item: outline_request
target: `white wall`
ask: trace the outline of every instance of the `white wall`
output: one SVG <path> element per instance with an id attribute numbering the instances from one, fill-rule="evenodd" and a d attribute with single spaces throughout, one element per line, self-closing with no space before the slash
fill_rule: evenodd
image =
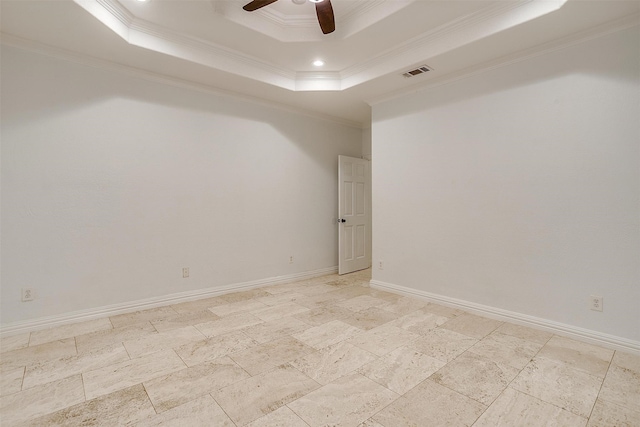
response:
<path id="1" fill-rule="evenodd" d="M 1 320 L 3 324 L 182 292 L 316 270 L 337 265 L 337 162 L 337 155 L 361 156 L 362 130 L 237 99 L 166 85 L 4 46 L 2 52 L 2 286 Z M 19 302 L 22 287 L 35 287 L 37 300 L 26 303 Z M 189 266 L 191 278 L 181 279 L 181 268 Z"/>
<path id="2" fill-rule="evenodd" d="M 640 32 L 635 27 L 448 84 L 381 103 L 373 107 L 373 183 L 374 267 L 379 259 L 385 260 L 384 270 L 373 269 L 373 280 L 544 319 L 640 342 L 640 52 Z M 591 294 L 604 296 L 604 313 L 589 311 L 586 301 Z"/>

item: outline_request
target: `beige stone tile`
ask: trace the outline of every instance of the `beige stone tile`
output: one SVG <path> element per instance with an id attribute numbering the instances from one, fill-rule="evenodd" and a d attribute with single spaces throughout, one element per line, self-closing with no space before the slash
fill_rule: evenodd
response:
<path id="1" fill-rule="evenodd" d="M 502 366 L 510 366 L 519 370 L 523 369 L 532 359 L 543 345 L 508 335 L 497 332 L 493 332 L 470 348 L 469 351 L 486 357 Z"/>
<path id="2" fill-rule="evenodd" d="M 376 307 L 372 307 L 370 308 L 356 312 L 352 312 L 348 315 L 340 320 L 355 327 L 365 330 L 369 330 L 390 322 L 396 319 L 396 315 L 395 314 Z"/>
<path id="3" fill-rule="evenodd" d="M 205 340 L 207 337 L 193 326 L 190 326 L 182 328 L 169 330 L 161 333 L 141 337 L 137 339 L 124 341 L 123 345 L 126 349 L 131 357 L 134 358 L 171 348 L 176 348 L 189 343 Z"/>
<path id="4" fill-rule="evenodd" d="M 220 357 L 256 346 L 259 343 L 239 331 L 233 331 L 226 334 L 220 335 L 200 341 L 190 343 L 176 348 L 176 352 L 188 367 L 192 367 L 201 363 L 214 360 Z"/>
<path id="5" fill-rule="evenodd" d="M 174 316 L 178 313 L 170 306 L 164 306 L 155 308 L 112 316 L 109 318 L 114 328 L 119 328 L 132 325 L 138 323 L 148 322 Z"/>
<path id="6" fill-rule="evenodd" d="M 324 283 L 335 288 L 336 289 L 340 289 L 364 283 L 366 281 L 361 279 L 353 278 L 337 277 L 339 278 L 332 279 Z"/>
<path id="7" fill-rule="evenodd" d="M 372 420 L 374 419 L 369 419 L 359 425 L 358 427 L 386 427 L 376 421 Z"/>
<path id="8" fill-rule="evenodd" d="M 114 328 L 108 318 L 102 318 L 82 322 L 59 326 L 40 331 L 32 332 L 30 338 L 29 345 L 33 346 L 49 342 L 56 341 L 102 330 L 109 330 Z"/>
<path id="9" fill-rule="evenodd" d="M 141 422 L 127 425 L 135 425 L 135 427 L 232 427 L 236 427 L 233 423 L 221 408 L 210 395 L 205 395 L 155 416 L 146 419 Z"/>
<path id="10" fill-rule="evenodd" d="M 392 312 L 399 316 L 403 316 L 408 314 L 420 310 L 424 310 L 428 306 L 428 302 L 414 298 L 410 298 L 401 296 L 394 301 L 383 306 L 384 310 Z"/>
<path id="11" fill-rule="evenodd" d="M 409 346 L 417 351 L 445 362 L 450 362 L 476 343 L 478 340 L 459 333 L 444 329 L 439 328 L 433 330 L 410 343 Z"/>
<path id="12" fill-rule="evenodd" d="M 420 337 L 419 335 L 394 326 L 387 325 L 383 325 L 360 334 L 348 340 L 348 342 L 377 355 L 381 356 Z"/>
<path id="13" fill-rule="evenodd" d="M 306 330 L 300 333 L 293 334 L 293 337 L 306 344 L 316 349 L 320 349 L 327 346 L 335 344 L 355 336 L 363 332 L 363 330 L 349 325 L 339 320 L 335 320 Z"/>
<path id="14" fill-rule="evenodd" d="M 67 427 L 76 426 L 80 427 L 97 426 L 120 426 L 129 425 L 150 416 L 155 415 L 155 411 L 142 385 L 137 385 L 85 402 L 74 405 L 31 421 L 26 425 L 35 427 L 48 426 L 63 426 Z"/>
<path id="15" fill-rule="evenodd" d="M 238 426 L 242 426 L 261 417 L 302 396 L 319 387 L 317 383 L 291 366 L 283 365 L 269 371 L 231 385 L 211 394 L 227 414 Z"/>
<path id="16" fill-rule="evenodd" d="M 387 301 L 373 297 L 369 295 L 361 295 L 342 301 L 338 302 L 336 305 L 343 308 L 356 312 L 368 309 L 372 307 L 380 307 L 389 304 Z"/>
<path id="17" fill-rule="evenodd" d="M 281 339 L 265 343 L 230 355 L 232 359 L 253 376 L 271 369 L 276 366 L 289 362 L 308 354 L 314 351 L 314 349 L 291 337 L 286 337 Z"/>
<path id="18" fill-rule="evenodd" d="M 22 386 L 25 369 L 24 367 L 20 367 L 16 368 L 9 368 L 0 371 L 0 396 L 3 396 L 19 392 L 21 390 Z"/>
<path id="19" fill-rule="evenodd" d="M 372 417 L 373 420 L 385 426 L 401 427 L 434 426 L 471 426 L 484 411 L 486 406 L 445 387 L 439 385 L 427 379 Z"/>
<path id="20" fill-rule="evenodd" d="M 484 413 L 473 426 L 476 427 L 513 427 L 517 426 L 538 427 L 584 427 L 587 421 L 587 419 L 525 394 L 510 388 L 507 388 Z"/>
<path id="21" fill-rule="evenodd" d="M 295 291 L 307 296 L 311 296 L 328 293 L 334 291 L 336 291 L 335 287 L 323 283 L 319 283 L 313 284 L 311 283 L 298 289 Z"/>
<path id="22" fill-rule="evenodd" d="M 294 282 L 284 283 L 281 284 L 268 286 L 262 288 L 262 289 L 272 295 L 278 295 L 286 293 L 297 293 L 300 288 L 304 287 L 304 284 L 299 281 Z"/>
<path id="23" fill-rule="evenodd" d="M 272 293 L 267 296 L 256 298 L 255 300 L 269 306 L 273 306 L 278 305 L 289 302 L 293 302 L 307 298 L 305 295 L 295 292 L 286 292 L 273 295 Z"/>
<path id="24" fill-rule="evenodd" d="M 389 353 L 377 360 L 367 364 L 360 368 L 358 372 L 378 383 L 401 395 L 408 391 L 430 376 L 445 365 L 445 362 L 436 359 L 418 352 L 408 347 L 404 346 L 397 349 Z"/>
<path id="25" fill-rule="evenodd" d="M 255 300 L 248 299 L 221 305 L 209 308 L 211 312 L 221 317 L 242 313 L 248 312 L 268 307 L 270 307 Z"/>
<path id="26" fill-rule="evenodd" d="M 118 344 L 113 346 L 107 347 L 91 353 L 85 353 L 47 361 L 27 367 L 23 384 L 23 389 L 27 389 L 39 385 L 58 380 L 74 375 L 129 360 L 129 356 L 122 344 Z"/>
<path id="27" fill-rule="evenodd" d="M 434 303 L 429 303 L 425 309 L 425 311 L 442 316 L 450 318 L 453 318 L 466 313 L 465 311 L 451 307 L 446 306 Z"/>
<path id="28" fill-rule="evenodd" d="M 571 367 L 582 370 L 592 375 L 603 378 L 607 372 L 610 363 L 614 354 L 614 351 L 590 344 L 559 336 L 553 336 L 539 352 L 538 357 L 542 357 L 564 363 Z"/>
<path id="29" fill-rule="evenodd" d="M 172 350 L 166 350 L 141 357 L 114 364 L 109 366 L 86 372 L 82 374 L 87 399 L 91 399 L 123 389 L 139 383 L 153 379 L 176 371 L 182 369 L 186 366 L 177 354 Z"/>
<path id="30" fill-rule="evenodd" d="M 65 379 L 49 383 L 6 396 L 0 397 L 0 412 L 3 426 L 8 426 L 31 420 L 73 405 L 84 402 L 85 398 L 83 390 L 83 384 L 80 375 L 65 378 Z"/>
<path id="31" fill-rule="evenodd" d="M 55 341 L 35 346 L 22 348 L 15 350 L 3 353 L 0 359 L 0 364 L 3 370 L 12 367 L 20 367 L 27 366 L 43 362 L 43 361 L 76 355 L 76 346 L 74 338 L 68 338 L 63 340 Z"/>
<path id="32" fill-rule="evenodd" d="M 219 297 L 210 297 L 182 303 L 175 304 L 170 306 L 174 311 L 180 314 L 185 314 L 207 310 L 212 307 L 229 303 Z"/>
<path id="33" fill-rule="evenodd" d="M 157 334 L 156 329 L 148 322 L 143 322 L 128 326 L 107 330 L 99 331 L 87 334 L 76 336 L 76 342 L 79 353 L 86 353 L 95 352 L 103 348 L 119 344 L 127 340 L 136 339 L 149 335 Z"/>
<path id="34" fill-rule="evenodd" d="M 228 303 L 233 303 L 255 299 L 270 296 L 270 293 L 263 289 L 249 289 L 251 290 L 230 293 L 221 295 L 219 297 L 220 299 L 225 301 Z"/>
<path id="35" fill-rule="evenodd" d="M 491 404 L 495 399 L 519 373 L 519 369 L 499 364 L 488 358 L 470 352 L 466 352 L 446 365 L 430 377 L 432 381 L 456 391 L 485 405 Z"/>
<path id="36" fill-rule="evenodd" d="M 583 417 L 588 417 L 594 404 L 602 383 L 602 379 L 591 375 L 583 371 L 570 367 L 563 363 L 536 357 L 522 371 L 513 381 L 510 386 L 515 389 L 549 403 L 572 412 Z"/>
<path id="37" fill-rule="evenodd" d="M 370 293 L 369 294 L 373 297 L 387 301 L 389 303 L 394 303 L 398 301 L 403 298 L 405 298 L 401 295 L 397 294 L 376 289 L 373 289 L 369 288 Z M 365 286 L 368 287 L 368 285 Z"/>
<path id="38" fill-rule="evenodd" d="M 335 380 L 354 371 L 363 365 L 378 359 L 375 355 L 345 342 L 341 342 L 309 354 L 292 362 L 291 365 L 295 367 L 320 384 L 326 384 Z"/>
<path id="39" fill-rule="evenodd" d="M 506 322 L 496 329 L 497 332 L 512 336 L 539 344 L 545 345 L 553 335 L 552 333 Z"/>
<path id="40" fill-rule="evenodd" d="M 364 295 L 370 295 L 372 290 L 367 287 L 356 286 L 352 286 L 325 293 L 327 297 L 335 298 L 337 300 L 345 300 L 359 296 Z"/>
<path id="41" fill-rule="evenodd" d="M 158 320 L 151 321 L 152 324 L 158 332 L 162 332 L 208 322 L 220 318 L 207 309 L 204 310 L 188 312 L 183 313 L 173 316 Z"/>
<path id="42" fill-rule="evenodd" d="M 298 304 L 304 306 L 312 310 L 317 308 L 332 307 L 338 302 L 344 299 L 342 296 L 334 294 L 339 291 L 335 291 L 333 292 L 323 293 L 315 295 L 307 296 L 294 300 Z"/>
<path id="43" fill-rule="evenodd" d="M 264 343 L 278 339 L 310 329 L 311 325 L 292 317 L 283 317 L 276 320 L 258 324 L 242 329 L 242 332 L 256 341 L 260 343 Z"/>
<path id="44" fill-rule="evenodd" d="M 636 355 L 622 352 L 620 351 L 616 351 L 612 361 L 613 364 L 622 368 L 630 370 L 635 372 L 640 373 L 640 355 Z"/>
<path id="45" fill-rule="evenodd" d="M 16 350 L 29 346 L 30 333 L 23 333 L 16 335 L 5 337 L 0 338 L 0 353 Z"/>
<path id="46" fill-rule="evenodd" d="M 201 396 L 250 377 L 249 374 L 228 357 L 222 357 L 210 362 L 206 362 L 195 366 L 177 371 L 165 376 L 144 382 L 144 386 L 157 412 L 160 413 L 181 405 Z"/>
<path id="47" fill-rule="evenodd" d="M 354 313 L 346 309 L 329 305 L 327 305 L 309 310 L 309 311 L 293 316 L 293 317 L 302 321 L 312 326 L 317 326 L 336 320 L 340 320 Z"/>
<path id="48" fill-rule="evenodd" d="M 635 371 L 623 368 L 613 363 L 606 376 L 600 392 L 600 399 L 633 409 L 635 411 L 640 412 L 640 372 Z"/>
<path id="49" fill-rule="evenodd" d="M 310 427 L 305 422 L 286 406 L 283 406 L 278 409 L 248 424 L 247 427 Z"/>
<path id="50" fill-rule="evenodd" d="M 248 313 L 240 313 L 238 314 L 232 315 L 225 317 L 216 320 L 195 325 L 195 327 L 205 335 L 211 337 L 224 334 L 249 327 L 264 322 Z"/>
<path id="51" fill-rule="evenodd" d="M 344 275 L 340 276 L 340 275 L 336 273 L 331 273 L 333 274 L 328 274 L 314 277 L 310 279 L 307 280 L 308 283 L 313 284 L 319 284 L 317 283 L 325 284 L 332 281 L 342 278 L 347 278 L 352 276 L 350 275 Z"/>
<path id="52" fill-rule="evenodd" d="M 424 311 L 425 310 L 417 310 L 398 318 L 389 324 L 409 331 L 415 333 L 423 335 L 443 324 L 449 320 L 449 318 Z"/>
<path id="53" fill-rule="evenodd" d="M 398 395 L 363 376 L 358 374 L 353 374 L 339 379 L 320 388 L 288 404 L 290 408 L 308 424 L 312 427 L 329 426 L 356 426 L 366 420 L 399 397 Z"/>
<path id="54" fill-rule="evenodd" d="M 440 327 L 442 328 L 463 334 L 476 339 L 482 339 L 500 326 L 503 322 L 467 313 L 463 313 L 456 317 L 451 319 Z"/>
<path id="55" fill-rule="evenodd" d="M 297 314 L 303 313 L 309 311 L 308 308 L 292 302 L 285 303 L 273 306 L 267 306 L 264 308 L 258 309 L 251 311 L 251 314 L 260 319 L 264 321 L 271 321 L 279 319 Z"/>
<path id="56" fill-rule="evenodd" d="M 632 409 L 609 402 L 598 399 L 594 407 L 587 426 L 590 427 L 636 427 L 640 426 L 640 412 Z"/>

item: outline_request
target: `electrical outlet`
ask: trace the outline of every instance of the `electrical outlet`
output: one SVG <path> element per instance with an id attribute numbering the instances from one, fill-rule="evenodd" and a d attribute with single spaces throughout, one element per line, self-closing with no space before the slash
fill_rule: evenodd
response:
<path id="1" fill-rule="evenodd" d="M 384 262 L 381 260 L 379 260 L 378 263 L 378 268 L 379 270 L 383 270 L 384 268 Z"/>
<path id="2" fill-rule="evenodd" d="M 603 310 L 603 298 L 604 297 L 600 296 L 591 295 L 590 298 L 590 309 L 594 311 L 598 311 L 602 312 Z"/>
<path id="3" fill-rule="evenodd" d="M 182 269 L 182 277 L 184 278 L 188 278 L 189 276 L 189 267 L 185 267 L 183 268 Z"/>
<path id="4" fill-rule="evenodd" d="M 31 288 L 23 288 L 22 291 L 22 296 L 21 298 L 23 302 L 29 301 L 33 301 L 35 297 L 34 292 L 35 291 Z"/>
<path id="5" fill-rule="evenodd" d="M 292 264 L 294 263 L 294 256 L 290 256 L 289 259 L 289 263 Z"/>

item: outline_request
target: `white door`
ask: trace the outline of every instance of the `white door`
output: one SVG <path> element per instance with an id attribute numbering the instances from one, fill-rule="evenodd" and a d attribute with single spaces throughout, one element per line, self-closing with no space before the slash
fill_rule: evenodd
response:
<path id="1" fill-rule="evenodd" d="M 371 220 L 368 207 L 370 205 L 368 200 L 369 194 L 369 161 L 362 159 L 343 156 L 339 156 L 339 210 L 338 214 L 339 234 L 339 275 L 363 269 L 370 267 L 370 256 L 367 243 L 371 237 Z"/>

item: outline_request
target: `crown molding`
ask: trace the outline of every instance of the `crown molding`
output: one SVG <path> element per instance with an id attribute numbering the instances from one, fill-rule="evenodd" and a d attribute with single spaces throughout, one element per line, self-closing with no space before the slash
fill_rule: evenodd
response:
<path id="1" fill-rule="evenodd" d="M 504 67 L 550 53 L 565 49 L 578 44 L 640 25 L 640 12 L 623 18 L 614 20 L 586 30 L 527 49 L 478 65 L 423 82 L 396 91 L 392 94 L 388 94 L 366 100 L 366 103 L 372 106 L 403 97 L 412 93 L 427 91 L 437 87 L 449 84 Z"/>
<path id="2" fill-rule="evenodd" d="M 342 88 L 346 89 L 387 74 L 397 73 L 411 66 L 406 64 L 428 63 L 428 59 L 513 27 L 532 19 L 557 10 L 565 4 L 566 0 L 541 1 L 535 0 L 519 0 L 508 2 L 500 2 L 487 8 L 459 18 L 380 53 L 367 61 L 357 64 L 342 71 Z M 398 64 L 403 64 L 399 69 Z"/>
<path id="3" fill-rule="evenodd" d="M 385 51 L 375 57 L 342 70 L 319 74 L 296 72 L 205 40 L 179 33 L 135 17 L 116 0 L 73 0 L 130 44 L 179 58 L 202 65 L 293 91 L 327 91 L 344 90 L 399 70 L 399 64 L 404 68 L 409 64 L 425 62 L 431 57 L 459 47 L 556 10 L 564 4 L 566 0 L 522 0 L 502 2 L 455 20 Z M 345 31 L 358 32 L 358 25 L 371 25 L 376 19 L 362 17 L 366 14 L 378 13 L 377 20 L 409 4 L 411 2 L 385 2 L 379 0 L 369 2 L 358 2 L 360 9 L 354 6 L 351 15 L 352 26 Z M 307 31 L 303 28 L 285 28 L 271 20 L 260 19 L 260 15 L 248 14 L 240 9 L 229 7 L 228 2 L 219 2 L 218 11 L 225 10 L 225 17 L 232 19 L 233 14 L 242 12 L 242 22 L 254 22 L 279 27 L 281 32 L 291 34 L 298 30 Z M 260 24 L 254 28 L 260 30 Z"/>
<path id="4" fill-rule="evenodd" d="M 197 83 L 148 71 L 106 60 L 96 58 L 68 50 L 36 42 L 0 32 L 0 45 L 8 46 L 86 66 L 114 72 L 152 82 L 213 95 L 230 98 L 258 105 L 329 122 L 357 129 L 362 129 L 369 123 L 362 123 L 312 111 L 288 105 L 211 86 Z"/>
<path id="5" fill-rule="evenodd" d="M 357 33 L 374 24 L 385 17 L 402 9 L 417 0 L 394 1 L 376 0 L 342 2 L 336 16 L 337 30 L 330 35 L 323 35 L 320 31 L 315 13 L 309 14 L 288 15 L 267 7 L 248 13 L 229 2 L 211 2 L 216 13 L 233 22 L 246 27 L 282 42 L 305 42 L 322 41 L 330 37 L 338 40 L 345 39 Z M 299 7 L 313 6 L 304 4 Z"/>
<path id="6" fill-rule="evenodd" d="M 115 0 L 74 0 L 74 2 L 83 8 L 130 44 L 172 56 L 212 68 L 260 81 L 290 90 L 295 90 L 295 73 L 267 62 L 231 49 L 198 38 L 175 32 L 163 27 L 135 17 L 119 3 Z"/>

